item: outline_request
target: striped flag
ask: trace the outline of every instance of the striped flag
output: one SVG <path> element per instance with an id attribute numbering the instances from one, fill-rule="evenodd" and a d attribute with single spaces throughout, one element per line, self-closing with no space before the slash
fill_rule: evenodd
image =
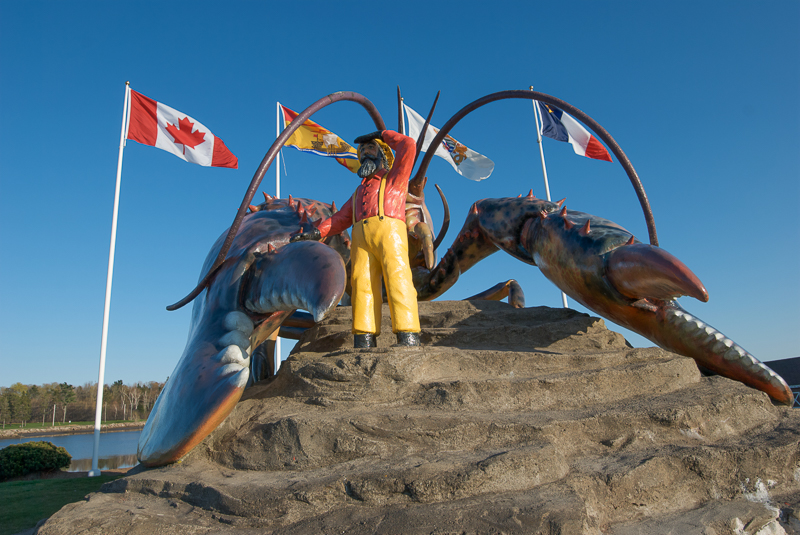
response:
<path id="1" fill-rule="evenodd" d="M 575 153 L 584 156 L 595 159 L 607 161 L 613 161 L 606 148 L 577 121 L 572 117 L 558 108 L 537 101 L 542 119 L 542 135 L 563 142 L 569 142 L 573 147 Z"/>
<path id="2" fill-rule="evenodd" d="M 331 157 L 354 173 L 358 171 L 360 164 L 358 160 L 357 150 L 330 131 L 310 120 L 306 120 L 304 124 L 298 128 L 286 142 L 284 146 L 289 146 L 301 151 L 325 157 Z M 284 128 L 290 124 L 299 114 L 284 106 L 280 105 L 284 118 Z"/>
<path id="3" fill-rule="evenodd" d="M 130 90 L 130 109 L 127 132 L 127 138 L 142 144 L 156 147 L 171 153 L 188 162 L 204 166 L 238 168 L 238 160 L 225 145 L 221 139 L 213 135 L 209 129 L 194 119 L 172 108 L 132 90 Z"/>

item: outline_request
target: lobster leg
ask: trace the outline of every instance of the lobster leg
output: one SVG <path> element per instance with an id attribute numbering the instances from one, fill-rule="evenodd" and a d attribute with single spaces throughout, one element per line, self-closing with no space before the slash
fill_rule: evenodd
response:
<path id="1" fill-rule="evenodd" d="M 434 299 L 442 294 L 456 283 L 461 273 L 466 271 L 482 259 L 498 251 L 497 247 L 482 229 L 476 208 L 477 202 L 471 209 L 466 221 L 455 241 L 433 270 L 428 270 L 423 267 L 419 267 L 412 270 L 415 287 L 417 288 L 418 300 L 425 301 Z"/>
<path id="2" fill-rule="evenodd" d="M 508 303 L 515 308 L 525 308 L 525 300 L 524 293 L 518 282 L 514 278 L 503 283 L 500 283 L 485 291 L 467 298 L 465 300 L 501 300 L 508 297 Z"/>

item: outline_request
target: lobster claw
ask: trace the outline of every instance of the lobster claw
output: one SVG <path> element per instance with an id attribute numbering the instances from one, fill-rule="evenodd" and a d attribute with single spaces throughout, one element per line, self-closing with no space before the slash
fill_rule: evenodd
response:
<path id="1" fill-rule="evenodd" d="M 139 439 L 137 455 L 143 466 L 158 466 L 177 461 L 199 443 L 227 417 L 241 397 L 250 377 L 251 356 L 257 347 L 279 329 L 283 321 L 297 309 L 307 309 L 317 321 L 339 302 L 345 290 L 346 272 L 342 258 L 332 247 L 316 242 L 287 243 L 289 234 L 287 228 L 276 227 L 268 212 L 260 210 L 246 219 L 233 250 L 237 254 L 223 264 L 208 287 L 203 290 L 194 304 L 191 329 L 185 350 L 154 406 Z M 248 242 L 254 236 L 266 236 L 273 232 L 274 243 Z M 210 266 L 218 247 L 209 252 L 206 266 Z"/>
<path id="2" fill-rule="evenodd" d="M 652 298 L 662 300 L 669 300 L 682 296 L 690 296 L 706 303 L 709 298 L 705 287 L 696 275 L 678 259 L 663 249 L 646 244 L 635 243 L 624 245 L 613 250 L 606 255 L 606 275 L 609 281 L 619 293 L 631 299 Z"/>
<path id="3" fill-rule="evenodd" d="M 765 392 L 777 402 L 790 405 L 794 402 L 792 392 L 781 377 L 720 331 L 684 310 L 674 299 L 681 296 L 690 296 L 704 302 L 708 301 L 708 293 L 698 277 L 678 259 L 659 247 L 638 243 L 628 231 L 610 221 L 586 213 L 561 211 L 560 215 L 554 215 L 558 207 L 552 203 L 537 203 L 522 200 L 518 204 L 531 204 L 537 211 L 521 225 L 520 242 L 522 249 L 496 241 L 503 249 L 537 265 L 546 277 L 568 295 L 593 312 L 641 335 L 669 351 L 692 358 L 702 367 Z M 481 206 L 480 212 L 487 212 L 487 207 Z M 522 253 L 531 254 L 527 259 Z M 484 218 L 489 221 L 489 213 Z"/>

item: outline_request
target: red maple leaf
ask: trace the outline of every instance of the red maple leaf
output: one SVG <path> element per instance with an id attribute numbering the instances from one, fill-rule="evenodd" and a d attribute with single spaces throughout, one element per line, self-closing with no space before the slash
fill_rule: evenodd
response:
<path id="1" fill-rule="evenodd" d="M 175 125 L 167 123 L 167 131 L 174 139 L 174 143 L 184 145 L 184 152 L 186 147 L 194 149 L 196 146 L 204 142 L 205 138 L 205 134 L 199 130 L 195 132 L 191 132 L 194 127 L 194 123 L 190 122 L 187 116 L 179 120 L 179 125 L 176 129 Z"/>

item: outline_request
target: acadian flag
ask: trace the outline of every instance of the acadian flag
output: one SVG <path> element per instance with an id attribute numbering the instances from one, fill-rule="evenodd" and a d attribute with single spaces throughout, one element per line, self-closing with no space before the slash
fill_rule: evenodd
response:
<path id="1" fill-rule="evenodd" d="M 238 160 L 225 145 L 221 139 L 213 135 L 208 128 L 189 116 L 134 91 L 130 90 L 130 110 L 127 131 L 127 139 L 168 151 L 186 161 L 204 166 L 238 168 Z"/>
<path id="2" fill-rule="evenodd" d="M 285 146 L 293 147 L 303 152 L 310 153 L 325 157 L 331 157 L 354 173 L 359 169 L 360 165 L 358 159 L 357 150 L 333 133 L 310 120 L 306 120 L 304 124 L 298 128 L 286 142 Z M 290 124 L 299 114 L 284 106 L 280 105 L 284 118 L 284 128 Z"/>
<path id="3" fill-rule="evenodd" d="M 447 160 L 457 173 L 473 181 L 479 181 L 489 177 L 493 171 L 494 165 L 492 160 L 470 149 L 447 134 L 440 147 L 436 147 L 435 155 Z M 418 139 L 425 121 L 419 114 L 404 103 L 403 105 L 407 116 L 409 128 L 409 137 Z M 426 152 L 439 130 L 429 124 L 426 133 L 421 150 Z"/>
<path id="4" fill-rule="evenodd" d="M 542 119 L 542 135 L 563 142 L 569 142 L 573 147 L 575 153 L 584 156 L 595 159 L 607 161 L 613 161 L 606 148 L 577 121 L 572 117 L 558 108 L 537 101 Z"/>

